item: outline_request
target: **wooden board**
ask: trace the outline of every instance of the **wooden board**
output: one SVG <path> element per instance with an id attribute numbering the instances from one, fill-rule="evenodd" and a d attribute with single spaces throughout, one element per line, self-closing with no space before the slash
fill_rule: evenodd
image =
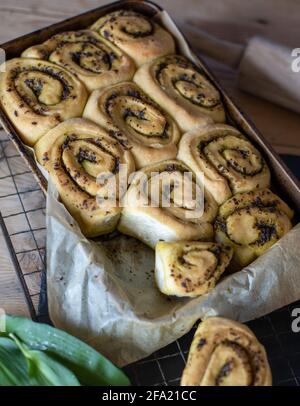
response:
<path id="1" fill-rule="evenodd" d="M 300 37 L 300 27 L 298 23 L 300 16 L 300 8 L 295 0 L 274 0 L 270 2 L 264 2 L 260 0 L 253 0 L 249 2 L 242 2 L 238 0 L 187 0 L 159 0 L 159 4 L 167 9 L 181 26 L 185 23 L 194 24 L 222 38 L 243 43 L 254 34 L 261 34 L 276 41 L 280 41 L 291 46 L 297 46 L 294 39 Z M 214 61 L 208 61 L 209 66 L 220 80 L 228 92 L 233 98 L 252 119 L 258 128 L 273 145 L 278 152 L 300 154 L 300 116 L 296 114 L 267 102 L 256 98 L 238 90 L 236 86 L 236 72 Z M 21 35 L 92 8 L 108 3 L 108 1 L 94 0 L 47 0 L 11 0 L 7 2 L 1 1 L 0 8 L 0 43 Z M 19 280 L 16 275 L 9 256 L 5 242 L 0 233 L 0 307 L 4 307 L 7 312 L 28 315 L 28 310 Z M 6 175 L 7 168 L 0 157 L 0 210 L 13 210 L 14 204 L 16 209 L 20 202 L 14 195 L 13 185 L 9 177 L 1 181 Z M 20 177 L 18 186 L 30 195 L 30 191 L 35 181 L 29 172 L 24 177 Z M 33 193 L 25 203 L 33 207 L 40 203 L 40 197 Z M 11 159 L 10 165 L 13 171 L 20 171 L 20 159 Z M 17 229 L 22 226 L 22 217 L 14 219 L 14 225 Z M 1 193 L 13 195 L 8 199 L 1 199 Z M 32 289 L 37 281 L 32 278 Z M 12 148 L 13 157 L 13 146 L 8 143 L 8 148 Z"/>
<path id="2" fill-rule="evenodd" d="M 0 276 L 0 308 L 4 308 L 7 313 L 29 316 L 29 312 L 22 288 L 19 281 L 14 269 L 13 265 L 8 254 L 4 238 L 0 230 L 0 261 L 1 265 Z"/>
<path id="3" fill-rule="evenodd" d="M 28 296 L 33 304 L 32 312 L 37 310 L 40 287 L 41 273 L 44 267 L 43 261 L 45 246 L 45 198 L 29 168 L 3 130 L 0 133 L 0 210 L 6 231 L 10 236 L 10 240 L 16 255 L 19 265 L 20 274 L 17 274 L 9 253 L 6 241 L 0 227 L 0 308 L 4 308 L 6 312 L 14 314 L 24 314 L 29 315 L 29 309 L 19 277 L 21 275 L 26 286 Z"/>

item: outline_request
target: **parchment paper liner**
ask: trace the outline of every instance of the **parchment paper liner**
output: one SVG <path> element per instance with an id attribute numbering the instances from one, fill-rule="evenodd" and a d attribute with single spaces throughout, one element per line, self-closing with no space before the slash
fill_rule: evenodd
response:
<path id="1" fill-rule="evenodd" d="M 143 244 L 125 236 L 119 236 L 111 240 L 97 243 L 86 239 L 81 233 L 77 224 L 57 198 L 57 193 L 49 181 L 47 204 L 47 261 L 48 299 L 50 316 L 55 325 L 79 337 L 94 347 L 118 365 L 122 366 L 145 357 L 175 340 L 189 331 L 196 321 L 211 316 L 220 315 L 244 322 L 259 317 L 285 305 L 300 299 L 300 225 L 296 226 L 281 240 L 248 267 L 237 273 L 224 278 L 210 294 L 192 300 L 182 299 L 171 299 L 164 296 L 156 288 L 153 277 L 154 263 L 154 252 Z M 181 52 L 193 60 L 194 58 L 183 38 L 167 14 L 163 12 L 160 16 L 162 22 L 177 39 Z"/>

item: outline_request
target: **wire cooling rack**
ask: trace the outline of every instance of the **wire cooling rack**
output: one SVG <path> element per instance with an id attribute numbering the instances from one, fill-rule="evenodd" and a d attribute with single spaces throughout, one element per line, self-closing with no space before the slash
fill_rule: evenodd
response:
<path id="1" fill-rule="evenodd" d="M 33 175 L 28 169 L 22 158 L 4 132 L 0 130 L 0 213 L 0 224 L 16 271 L 21 283 L 32 319 L 40 321 L 47 321 L 47 308 L 45 274 L 45 242 L 46 238 L 45 221 L 45 198 Z M 291 313 L 293 308 L 300 307 L 300 301 L 247 324 L 266 348 L 273 375 L 274 385 L 300 386 L 300 333 L 293 333 L 291 327 L 292 320 Z M 125 367 L 125 371 L 131 379 L 132 383 L 138 385 L 178 385 L 186 360 L 195 329 L 194 327 L 190 332 L 178 340 L 153 354 L 145 359 Z M 292 167 L 299 168 L 300 157 L 295 166 L 295 160 L 286 159 L 286 163 Z"/>

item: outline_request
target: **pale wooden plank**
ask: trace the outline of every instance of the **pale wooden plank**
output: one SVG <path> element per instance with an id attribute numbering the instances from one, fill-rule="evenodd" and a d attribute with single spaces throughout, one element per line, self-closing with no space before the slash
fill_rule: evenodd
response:
<path id="1" fill-rule="evenodd" d="M 224 39 L 241 42 L 254 35 L 260 34 L 276 41 L 285 43 L 293 47 L 297 46 L 294 39 L 300 37 L 300 28 L 299 23 L 300 13 L 299 2 L 292 0 L 275 0 L 269 1 L 253 0 L 249 1 L 231 0 L 187 0 L 183 2 L 182 0 L 162 0 L 158 3 L 166 8 L 175 18 L 179 23 L 185 21 L 197 25 L 203 29 Z"/>
<path id="2" fill-rule="evenodd" d="M 36 15 L 29 14 L 25 14 L 18 12 L 13 13 L 6 11 L 1 11 L 0 14 L 1 19 L 0 30 L 0 43 L 3 43 L 17 37 L 28 33 L 38 29 L 42 28 L 63 19 L 63 17 L 59 19 L 57 18 L 44 17 Z M 12 31 L 11 27 L 15 27 Z"/>
<path id="3" fill-rule="evenodd" d="M 242 41 L 256 34 L 263 35 L 274 40 L 295 46 L 295 38 L 300 38 L 300 27 L 299 23 L 300 13 L 299 3 L 293 0 L 274 0 L 270 2 L 264 2 L 260 0 L 253 0 L 249 2 L 237 0 L 184 0 L 161 0 L 156 2 L 163 7 L 180 23 L 184 21 L 198 25 L 212 33 L 229 40 Z M 14 37 L 41 27 L 49 23 L 60 20 L 64 17 L 74 15 L 89 9 L 109 3 L 105 0 L 72 0 L 70 8 L 70 0 L 54 0 L 50 1 L 32 0 L 11 0 L 0 5 L 1 24 L 0 29 L 0 41 L 3 42 L 3 38 Z"/>
<path id="4" fill-rule="evenodd" d="M 1 263 L 0 272 L 0 308 L 4 309 L 6 313 L 25 316 L 29 317 L 29 313 L 24 294 L 19 280 L 15 270 L 8 254 L 6 243 L 0 229 L 0 265 Z"/>

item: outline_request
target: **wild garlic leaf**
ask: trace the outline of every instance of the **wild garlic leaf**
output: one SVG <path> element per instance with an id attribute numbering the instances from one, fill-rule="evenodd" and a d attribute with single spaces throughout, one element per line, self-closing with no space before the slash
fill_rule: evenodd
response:
<path id="1" fill-rule="evenodd" d="M 65 332 L 45 324 L 36 323 L 28 319 L 14 316 L 6 316 L 6 329 L 7 333 L 11 333 L 16 337 L 30 349 L 40 351 L 63 364 L 75 374 L 81 384 L 88 385 L 130 385 L 130 381 L 125 374 L 107 359 L 91 347 L 78 339 Z"/>
<path id="2" fill-rule="evenodd" d="M 0 386 L 16 386 L 30 384 L 34 384 L 34 382 L 28 380 L 28 366 L 25 358 L 16 345 L 12 340 L 6 337 L 0 336 Z"/>
<path id="3" fill-rule="evenodd" d="M 9 334 L 9 336 L 13 341 L 25 359 L 27 366 L 27 371 L 29 379 L 37 380 L 39 386 L 80 386 L 80 384 L 75 376 L 72 371 L 71 371 L 62 364 L 55 360 L 45 353 L 43 351 L 33 350 L 30 349 L 24 344 L 13 334 Z"/>

